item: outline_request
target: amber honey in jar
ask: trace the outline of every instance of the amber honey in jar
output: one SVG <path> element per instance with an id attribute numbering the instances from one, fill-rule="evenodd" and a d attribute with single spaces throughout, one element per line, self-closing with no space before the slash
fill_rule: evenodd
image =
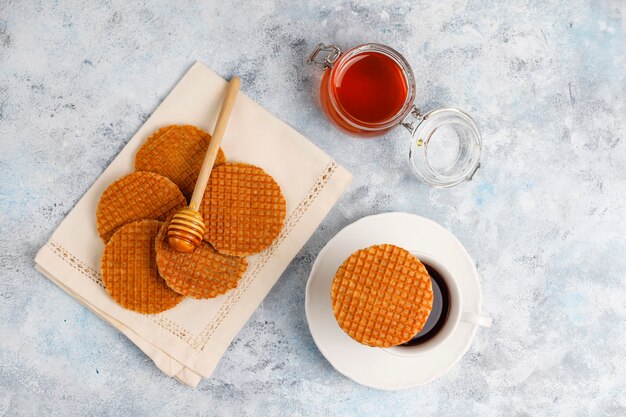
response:
<path id="1" fill-rule="evenodd" d="M 331 122 L 348 134 L 360 137 L 381 136 L 400 124 L 411 133 L 409 157 L 412 170 L 421 179 L 430 185 L 438 187 L 450 187 L 472 178 L 478 168 L 482 143 L 477 125 L 469 115 L 455 108 L 436 109 L 423 115 L 415 105 L 415 79 L 410 66 L 401 54 L 388 46 L 374 43 L 363 44 L 343 52 L 336 46 L 319 43 L 306 62 L 324 70 L 320 87 L 320 100 L 322 109 Z"/>

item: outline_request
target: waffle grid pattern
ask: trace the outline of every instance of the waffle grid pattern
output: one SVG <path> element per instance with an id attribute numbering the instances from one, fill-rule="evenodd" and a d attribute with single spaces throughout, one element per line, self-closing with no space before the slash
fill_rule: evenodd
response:
<path id="1" fill-rule="evenodd" d="M 381 347 L 395 346 L 406 342 L 418 333 L 424 326 L 432 309 L 433 298 L 432 285 L 429 274 L 422 263 L 414 255 L 399 247 L 388 244 L 382 244 L 359 250 L 346 259 L 335 275 L 331 289 L 331 298 L 334 315 L 341 328 L 356 341 L 370 346 Z"/>
<path id="2" fill-rule="evenodd" d="M 201 210 L 206 228 L 204 238 L 220 253 L 236 256 L 248 256 L 261 251 L 273 243 L 281 231 L 286 215 L 286 203 L 280 187 L 273 178 L 262 169 L 252 165 L 240 163 L 228 163 L 215 168 L 212 172 L 201 206 Z"/>
<path id="3" fill-rule="evenodd" d="M 177 186 L 165 177 L 151 172 L 135 172 L 121 178 L 114 182 L 102 193 L 97 209 L 96 218 L 98 233 L 106 244 L 117 229 L 125 224 L 138 220 L 149 219 L 164 221 L 169 215 L 186 206 L 186 200 Z"/>
<path id="4" fill-rule="evenodd" d="M 177 252 L 170 247 L 167 241 L 167 227 L 169 223 L 165 223 L 158 235 L 156 241 L 156 260 L 159 272 L 166 282 L 168 286 L 178 293 L 198 299 L 213 298 L 223 294 L 237 286 L 247 267 L 247 259 L 236 257 L 221 254 L 216 251 L 207 243 L 203 241 L 200 246 L 190 253 Z"/>
<path id="5" fill-rule="evenodd" d="M 162 312 L 176 306 L 184 297 L 170 289 L 158 272 L 155 260 L 155 240 L 162 223 L 154 220 L 145 220 L 128 224 L 120 228 L 113 236 L 105 248 L 101 263 L 102 277 L 106 290 L 118 304 L 125 308 L 144 314 L 154 314 Z"/>
<path id="6" fill-rule="evenodd" d="M 324 190 L 327 182 L 331 180 L 337 167 L 337 163 L 331 160 L 317 179 L 306 197 L 301 201 L 287 220 L 280 235 L 272 245 L 261 253 L 258 258 L 245 273 L 237 287 L 226 296 L 226 300 L 213 320 L 199 333 L 195 334 L 161 314 L 157 314 L 148 316 L 152 321 L 166 331 L 183 341 L 198 352 L 206 349 L 213 334 L 228 318 L 233 307 L 237 305 L 242 295 L 256 280 L 268 261 L 279 248 L 283 240 L 287 238 L 299 221 L 316 199 L 320 192 Z M 101 273 L 91 268 L 83 261 L 75 256 L 59 242 L 50 241 L 46 244 L 58 258 L 100 287 L 104 288 Z"/>
<path id="7" fill-rule="evenodd" d="M 153 172 L 165 176 L 179 186 L 186 198 L 190 199 L 207 149 L 211 139 L 209 134 L 192 125 L 171 125 L 160 129 L 150 136 L 137 152 L 135 160 L 135 170 Z M 214 166 L 222 165 L 226 160 L 223 152 L 220 147 Z"/>

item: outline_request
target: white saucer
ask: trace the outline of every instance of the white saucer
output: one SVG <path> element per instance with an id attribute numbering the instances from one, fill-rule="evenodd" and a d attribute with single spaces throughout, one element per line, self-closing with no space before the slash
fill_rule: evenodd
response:
<path id="1" fill-rule="evenodd" d="M 434 350 L 417 356 L 401 356 L 384 349 L 362 345 L 350 338 L 337 324 L 331 307 L 330 290 L 334 274 L 343 261 L 356 250 L 376 244 L 391 243 L 411 251 L 426 253 L 440 260 L 457 279 L 460 291 L 463 295 L 463 311 L 481 315 L 480 299 L 481 293 L 477 271 L 472 260 L 460 242 L 447 230 L 433 221 L 416 215 L 404 213 L 384 213 L 363 218 L 346 227 L 334 236 L 320 252 L 313 266 L 307 283 L 305 308 L 309 327 L 315 342 L 321 352 L 337 371 L 360 384 L 374 388 L 388 390 L 403 389 L 426 384 L 448 371 L 467 352 L 477 326 L 461 321 L 449 338 Z"/>

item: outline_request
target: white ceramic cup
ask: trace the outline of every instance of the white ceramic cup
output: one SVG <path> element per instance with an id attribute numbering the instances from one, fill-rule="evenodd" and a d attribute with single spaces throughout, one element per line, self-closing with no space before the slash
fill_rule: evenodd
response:
<path id="1" fill-rule="evenodd" d="M 456 329 L 460 322 L 463 322 L 478 326 L 486 327 L 490 327 L 492 323 L 492 319 L 488 316 L 483 314 L 477 314 L 463 311 L 463 296 L 459 289 L 456 279 L 442 263 L 428 254 L 416 251 L 409 251 L 424 263 L 434 268 L 445 282 L 449 295 L 449 307 L 448 316 L 443 326 L 434 337 L 418 345 L 412 346 L 397 346 L 383 349 L 389 353 L 401 356 L 413 356 L 420 355 L 435 349 L 447 340 Z"/>

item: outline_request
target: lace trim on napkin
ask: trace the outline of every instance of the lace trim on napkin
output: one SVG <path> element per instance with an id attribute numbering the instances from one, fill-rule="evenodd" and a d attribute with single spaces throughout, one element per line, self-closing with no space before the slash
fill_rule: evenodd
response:
<path id="1" fill-rule="evenodd" d="M 234 290 L 230 292 L 213 320 L 196 336 L 162 315 L 145 315 L 165 330 L 171 333 L 196 350 L 203 350 L 210 338 L 228 315 L 233 307 L 248 289 L 280 245 L 290 233 L 315 200 L 335 171 L 338 165 L 334 161 L 330 161 L 307 195 L 299 204 L 293 212 L 286 220 L 281 232 L 273 244 L 260 253 L 255 263 L 246 271 L 239 284 Z M 54 253 L 71 267 L 104 289 L 105 287 L 100 273 L 83 262 L 57 242 L 50 240 L 47 244 Z"/>
<path id="2" fill-rule="evenodd" d="M 54 253 L 60 258 L 83 275 L 90 279 L 104 290 L 105 286 L 102 280 L 101 274 L 94 269 L 90 267 L 83 262 L 66 249 L 60 244 L 53 241 L 46 243 Z"/>

